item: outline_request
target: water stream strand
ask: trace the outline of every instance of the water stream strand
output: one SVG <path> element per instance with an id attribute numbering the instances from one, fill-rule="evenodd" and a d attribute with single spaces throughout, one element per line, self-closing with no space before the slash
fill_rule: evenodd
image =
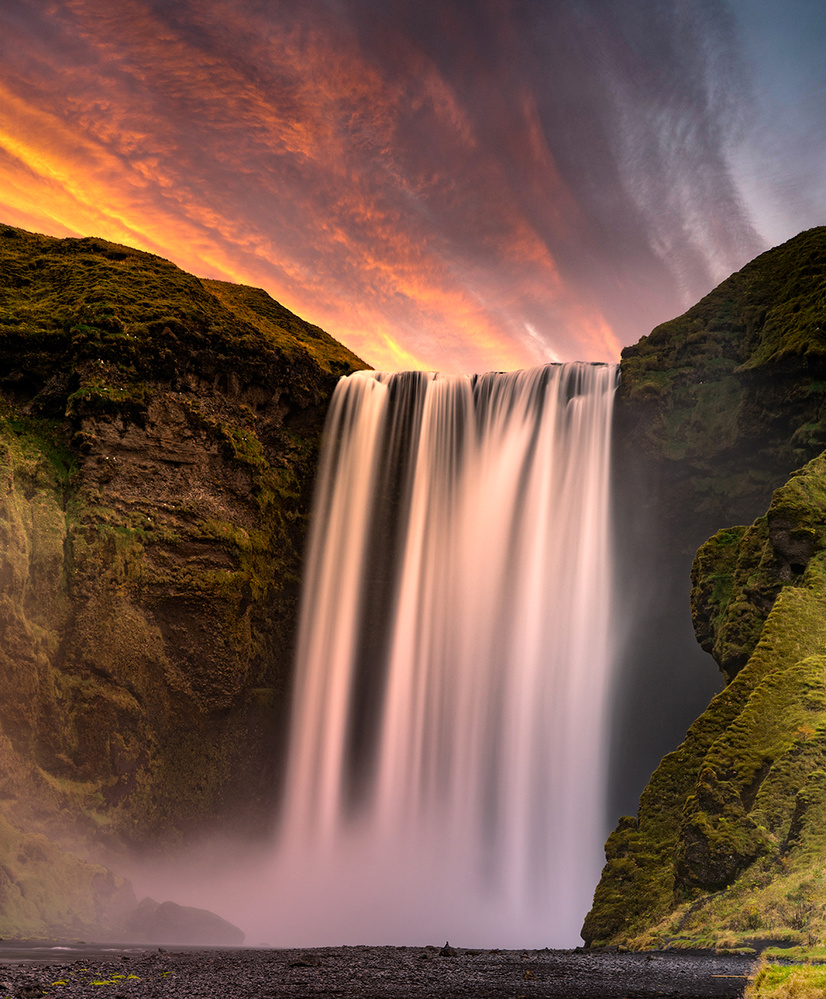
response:
<path id="1" fill-rule="evenodd" d="M 298 943 L 424 943 L 447 935 L 469 946 L 574 946 L 600 870 L 603 835 L 607 700 L 611 681 L 612 575 L 609 502 L 610 424 L 617 368 L 605 365 L 570 364 L 475 377 L 359 372 L 339 382 L 328 418 L 304 587 L 287 781 L 276 859 L 290 912 L 277 920 Z"/>

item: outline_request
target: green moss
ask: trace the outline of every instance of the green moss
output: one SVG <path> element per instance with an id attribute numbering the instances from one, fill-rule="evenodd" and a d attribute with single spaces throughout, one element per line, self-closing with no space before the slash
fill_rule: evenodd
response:
<path id="1" fill-rule="evenodd" d="M 268 467 L 262 446 L 255 436 L 254 432 L 247 428 L 225 424 L 220 424 L 220 432 L 229 445 L 236 460 L 251 467 L 256 470 L 266 470 Z"/>
<path id="2" fill-rule="evenodd" d="M 713 938 L 716 946 L 745 946 L 758 937 L 804 943 L 826 932 L 826 705 L 826 457 L 820 455 L 775 492 L 767 515 L 750 527 L 718 532 L 698 553 L 694 568 L 693 605 L 698 634 L 723 664 L 740 663 L 730 683 L 692 727 L 680 749 L 665 758 L 642 795 L 638 820 L 623 820 L 606 847 L 607 863 L 583 932 L 586 938 L 633 946 L 698 945 Z"/>
<path id="3" fill-rule="evenodd" d="M 341 375 L 366 366 L 321 329 L 302 320 L 260 289 L 212 280 L 204 280 L 203 285 L 214 294 L 219 301 L 241 318 L 262 329 L 291 357 L 300 357 L 299 344 L 319 366 L 332 374 Z"/>
<path id="4" fill-rule="evenodd" d="M 669 536 L 691 548 L 722 524 L 753 517 L 764 508 L 774 488 L 796 469 L 826 448 L 826 408 L 823 394 L 826 362 L 826 226 L 807 231 L 755 259 L 681 316 L 662 325 L 622 352 L 621 379 L 615 410 L 621 464 L 636 465 L 645 457 L 653 480 L 663 483 L 662 514 Z"/>
<path id="5" fill-rule="evenodd" d="M 826 350 L 824 315 L 826 311 L 826 257 L 824 253 L 825 227 L 805 231 L 779 247 L 763 254 L 725 281 L 682 316 L 660 326 L 634 346 L 623 351 L 623 376 L 630 382 L 622 391 L 632 395 L 641 379 L 650 379 L 653 373 L 668 373 L 671 390 L 690 385 L 702 386 L 711 374 L 712 380 L 725 382 L 727 373 L 754 371 L 797 357 L 819 362 Z"/>
<path id="6" fill-rule="evenodd" d="M 77 457 L 70 448 L 65 428 L 62 422 L 22 415 L 0 399 L 0 475 L 16 479 L 25 488 L 48 488 L 57 491 L 69 489 L 78 471 Z"/>
<path id="7" fill-rule="evenodd" d="M 820 456 L 775 493 L 765 518 L 760 518 L 749 528 L 734 528 L 719 532 L 698 550 L 692 573 L 692 616 L 698 639 L 703 648 L 711 652 L 722 669 L 732 678 L 745 663 L 754 649 L 767 615 L 782 585 L 800 578 L 806 571 L 814 555 L 826 548 L 826 495 L 822 486 L 826 478 L 826 461 Z"/>
<path id="8" fill-rule="evenodd" d="M 157 257 L 94 239 L 57 240 L 7 228 L 0 232 L 0 573 L 0 755 L 0 799 L 5 813 L 35 829 L 48 820 L 60 833 L 117 849 L 124 844 L 182 841 L 203 827 L 230 823 L 260 831 L 270 823 L 277 733 L 274 717 L 288 684 L 304 535 L 325 407 L 338 375 L 365 365 L 345 348 L 259 291 L 199 280 Z"/>
<path id="9" fill-rule="evenodd" d="M 23 833 L 0 816 L 0 936 L 12 939 L 54 937 L 74 937 L 111 932 L 135 902 L 130 885 L 101 866 L 90 864 L 62 850 L 44 836 Z"/>
<path id="10" fill-rule="evenodd" d="M 152 394 L 150 387 L 143 383 L 132 383 L 122 387 L 109 385 L 101 381 L 86 381 L 82 386 L 68 396 L 67 413 L 71 415 L 108 414 L 121 414 L 125 412 L 136 415 L 145 413 Z"/>

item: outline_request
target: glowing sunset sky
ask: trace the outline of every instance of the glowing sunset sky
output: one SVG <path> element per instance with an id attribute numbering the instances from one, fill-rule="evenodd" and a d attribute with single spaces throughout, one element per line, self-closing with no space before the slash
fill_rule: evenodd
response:
<path id="1" fill-rule="evenodd" d="M 438 367 L 445 371 L 506 369 L 554 359 L 614 360 L 620 348 L 687 307 L 757 253 L 826 218 L 826 4 L 819 0 L 223 0 L 5 0 L 0 7 L 0 221 L 53 235 L 97 235 L 160 253 L 196 274 L 258 285 L 308 320 L 321 325 L 376 367 Z"/>

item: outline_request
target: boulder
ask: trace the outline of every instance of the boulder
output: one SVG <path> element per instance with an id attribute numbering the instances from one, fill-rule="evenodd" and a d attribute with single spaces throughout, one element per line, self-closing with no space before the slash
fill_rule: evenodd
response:
<path id="1" fill-rule="evenodd" d="M 149 897 L 145 897 L 126 920 L 124 926 L 130 936 L 137 938 L 140 942 L 179 945 L 216 946 L 241 946 L 246 935 L 240 929 L 211 911 L 193 907 L 183 906 L 171 901 L 160 903 Z"/>

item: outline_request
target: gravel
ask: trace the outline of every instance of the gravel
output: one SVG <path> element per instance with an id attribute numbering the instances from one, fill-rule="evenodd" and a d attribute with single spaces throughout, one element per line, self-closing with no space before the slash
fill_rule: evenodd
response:
<path id="1" fill-rule="evenodd" d="M 600 952 L 471 950 L 448 947 L 362 947 L 358 946 L 304 950 L 259 950 L 131 949 L 123 951 L 40 950 L 32 952 L 0 946 L 0 998 L 31 999 L 42 996 L 73 997 L 102 996 L 112 999 L 139 997 L 230 999 L 330 996 L 375 999 L 382 997 L 464 997 L 500 999 L 655 999 L 733 999 L 741 997 L 755 958 L 675 953 L 623 954 Z"/>

